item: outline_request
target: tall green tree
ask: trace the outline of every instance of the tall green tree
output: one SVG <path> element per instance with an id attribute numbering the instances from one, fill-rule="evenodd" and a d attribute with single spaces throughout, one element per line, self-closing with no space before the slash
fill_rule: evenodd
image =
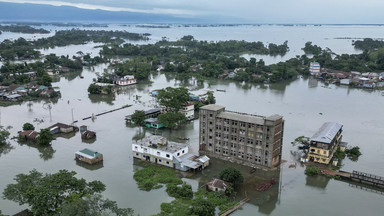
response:
<path id="1" fill-rule="evenodd" d="M 43 146 L 49 145 L 53 139 L 53 135 L 51 134 L 49 129 L 42 129 L 41 128 L 40 133 L 37 139 L 37 144 Z"/>
<path id="2" fill-rule="evenodd" d="M 144 125 L 145 116 L 145 112 L 142 110 L 135 110 L 135 111 L 131 116 L 132 121 L 137 125 L 142 126 Z"/>
<path id="3" fill-rule="evenodd" d="M 70 216 L 101 216 L 110 215 L 110 213 L 114 213 L 118 216 L 129 216 L 133 215 L 133 210 L 130 208 L 119 208 L 116 202 L 108 199 L 104 199 L 101 194 L 93 194 L 95 195 L 88 196 L 82 199 L 77 200 L 73 202 L 67 202 L 62 205 L 60 212 L 57 216 L 61 215 Z"/>
<path id="4" fill-rule="evenodd" d="M 225 181 L 233 183 L 233 184 L 238 183 L 242 183 L 244 179 L 240 171 L 232 167 L 227 167 L 229 168 L 226 168 L 220 172 L 220 179 L 224 180 Z"/>
<path id="5" fill-rule="evenodd" d="M 32 207 L 30 208 L 34 215 L 53 215 L 59 211 L 63 203 L 77 201 L 89 195 L 101 192 L 105 190 L 105 186 L 102 182 L 98 181 L 87 182 L 85 179 L 79 179 L 75 177 L 76 173 L 73 171 L 61 170 L 57 173 L 51 174 L 44 174 L 39 172 L 34 169 L 27 174 L 18 174 L 14 179 L 16 183 L 7 185 L 3 192 L 3 198 L 16 202 L 22 205 L 27 204 Z"/>
<path id="6" fill-rule="evenodd" d="M 23 129 L 24 131 L 29 130 L 33 130 L 36 128 L 30 123 L 26 123 L 23 125 Z"/>
<path id="7" fill-rule="evenodd" d="M 188 102 L 189 98 L 189 93 L 187 88 L 182 87 L 176 88 L 168 87 L 165 89 L 161 89 L 157 97 L 159 104 L 166 107 L 167 110 L 171 112 L 177 112 Z"/>
<path id="8" fill-rule="evenodd" d="M 164 113 L 159 115 L 157 119 L 167 127 L 173 129 L 177 127 L 179 125 L 185 122 L 186 120 L 185 115 L 181 113 L 177 113 L 167 112 L 169 113 Z"/>
<path id="9" fill-rule="evenodd" d="M 193 200 L 190 210 L 190 214 L 192 215 L 205 216 L 214 216 L 215 214 L 215 207 L 212 203 L 207 200 L 202 198 L 198 198 L 198 199 Z"/>
<path id="10" fill-rule="evenodd" d="M 88 88 L 88 92 L 91 94 L 100 94 L 101 92 L 101 88 L 97 85 L 93 83 L 91 84 L 90 84 Z"/>

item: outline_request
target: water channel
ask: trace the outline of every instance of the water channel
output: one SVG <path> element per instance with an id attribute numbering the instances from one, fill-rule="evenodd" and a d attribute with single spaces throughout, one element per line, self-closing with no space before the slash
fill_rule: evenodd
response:
<path id="1" fill-rule="evenodd" d="M 249 175 L 249 168 L 239 167 L 248 179 L 238 192 L 238 198 L 246 194 L 252 197 L 251 201 L 232 215 L 382 215 L 384 196 L 378 193 L 362 190 L 348 183 L 322 177 L 308 177 L 304 175 L 304 167 L 297 162 L 297 150 L 290 142 L 300 135 L 311 136 L 325 121 L 335 121 L 344 125 L 343 140 L 348 142 L 352 146 L 359 146 L 363 154 L 356 163 L 345 158 L 342 169 L 347 171 L 358 170 L 384 176 L 384 123 L 382 115 L 384 103 L 384 98 L 379 92 L 318 83 L 305 77 L 283 83 L 266 85 L 252 85 L 220 80 L 207 80 L 203 86 L 196 86 L 193 81 L 185 82 L 177 81 L 170 75 L 156 73 L 151 75 L 151 83 L 144 83 L 122 88 L 113 96 L 94 96 L 87 93 L 88 86 L 96 76 L 96 72 L 102 73 L 108 65 L 102 64 L 82 71 L 68 73 L 59 78 L 52 85 L 60 89 L 62 95 L 60 99 L 50 102 L 52 109 L 48 109 L 48 101 L 33 101 L 7 107 L 1 107 L 1 125 L 12 126 L 11 133 L 15 137 L 25 122 L 32 122 L 38 130 L 49 126 L 57 122 L 70 123 L 72 119 L 80 121 L 76 125 L 86 125 L 98 134 L 94 143 L 83 143 L 79 133 L 55 139 L 51 147 L 43 148 L 11 141 L 11 147 L 0 149 L 0 191 L 3 191 L 6 185 L 13 182 L 14 175 L 25 173 L 34 168 L 41 172 L 53 173 L 65 169 L 77 171 L 77 176 L 89 180 L 100 180 L 108 186 L 103 195 L 112 200 L 116 200 L 121 207 L 132 207 L 138 215 L 150 215 L 159 212 L 161 203 L 172 201 L 163 188 L 147 192 L 138 189 L 132 176 L 138 167 L 132 159 L 131 144 L 138 135 L 148 131 L 138 128 L 127 127 L 123 118 L 137 109 L 149 109 L 156 104 L 154 100 L 149 94 L 150 90 L 173 86 L 185 86 L 191 88 L 226 89 L 226 92 L 215 92 L 217 104 L 225 106 L 227 110 L 263 115 L 279 114 L 284 116 L 285 122 L 283 153 L 283 164 L 279 172 L 268 173 L 259 170 Z M 313 27 L 308 30 L 295 29 L 270 41 L 283 43 L 285 35 L 290 42 L 296 30 L 305 32 L 294 42 L 303 47 L 306 40 L 333 41 L 327 45 L 335 44 L 332 49 L 345 50 L 349 53 L 357 52 L 345 40 L 323 39 L 342 36 L 359 37 L 378 37 L 384 33 L 384 27 L 317 27 L 324 28 L 312 33 Z M 263 35 L 277 31 L 284 32 L 287 27 L 265 26 L 266 32 L 260 31 L 260 39 L 255 34 L 252 38 L 246 32 L 230 31 L 224 27 L 216 28 L 145 29 L 133 27 L 133 31 L 147 32 L 151 30 L 154 38 L 169 35 L 174 38 L 187 34 L 196 35 L 195 38 L 210 40 L 217 36 L 217 40 L 232 39 L 265 40 Z M 176 137 L 190 137 L 189 144 L 193 152 L 198 150 L 198 119 L 187 124 L 178 130 L 161 130 L 162 135 L 176 141 Z M 186 176 L 183 180 L 192 185 L 194 189 L 206 183 L 224 167 L 232 165 L 227 162 L 212 160 L 211 166 L 201 173 Z M 105 156 L 103 164 L 91 167 L 76 163 L 73 153 L 85 147 L 99 151 Z M 27 207 L 7 200 L 0 200 L 0 208 L 4 214 L 13 214 Z M 268 180 L 271 176 L 279 181 L 271 189 L 263 193 L 255 192 L 255 184 Z M 133 105 L 128 108 L 101 116 L 94 120 L 80 120 L 87 116 L 123 106 L 128 104 Z M 67 48 L 69 53 L 80 47 Z M 260 30 L 250 28 L 250 34 Z M 237 27 L 239 31 L 250 27 Z M 233 37 L 228 36 L 229 32 L 235 32 Z M 296 162 L 296 168 L 288 168 Z M 300 49 L 290 48 L 298 53 Z M 225 37 L 219 33 L 226 31 Z M 44 120 L 40 124 L 35 119 Z"/>

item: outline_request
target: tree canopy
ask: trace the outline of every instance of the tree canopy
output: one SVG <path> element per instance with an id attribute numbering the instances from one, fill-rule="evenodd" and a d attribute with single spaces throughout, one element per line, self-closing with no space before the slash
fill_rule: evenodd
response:
<path id="1" fill-rule="evenodd" d="M 36 128 L 30 123 L 26 123 L 23 125 L 23 129 L 24 131 L 29 130 L 33 130 Z"/>
<path id="2" fill-rule="evenodd" d="M 99 181 L 94 181 L 88 182 L 84 179 L 75 178 L 76 172 L 73 171 L 61 170 L 57 173 L 51 174 L 43 174 L 34 169 L 27 174 L 18 174 L 14 179 L 16 183 L 7 185 L 3 192 L 3 198 L 19 203 L 21 205 L 27 204 L 32 207 L 30 208 L 34 215 L 51 215 L 59 211 L 63 203 L 77 201 L 86 196 L 101 192 L 105 190 L 105 185 Z"/>
<path id="3" fill-rule="evenodd" d="M 135 110 L 135 111 L 131 116 L 132 121 L 137 125 L 142 126 L 144 125 L 145 116 L 145 112 L 142 110 Z"/>
<path id="4" fill-rule="evenodd" d="M 168 88 L 159 90 L 159 93 L 157 97 L 159 104 L 166 107 L 167 111 L 173 112 L 177 112 L 188 102 L 189 98 L 189 93 L 187 88 L 181 87 L 177 88 L 167 87 Z"/>
<path id="5" fill-rule="evenodd" d="M 227 167 L 229 168 L 226 168 L 220 172 L 220 179 L 224 180 L 225 181 L 233 183 L 233 184 L 238 183 L 242 183 L 244 179 L 240 171 L 232 167 Z"/>
<path id="6" fill-rule="evenodd" d="M 41 128 L 40 133 L 37 139 L 37 144 L 43 146 L 49 145 L 53 139 L 53 135 L 51 134 L 49 129 L 42 129 Z"/>

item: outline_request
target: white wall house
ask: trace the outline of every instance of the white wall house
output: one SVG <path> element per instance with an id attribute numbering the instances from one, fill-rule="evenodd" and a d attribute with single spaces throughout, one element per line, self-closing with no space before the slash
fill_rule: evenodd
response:
<path id="1" fill-rule="evenodd" d="M 310 64 L 310 68 L 309 70 L 311 75 L 316 76 L 320 74 L 320 68 L 321 68 L 319 63 L 317 62 L 311 62 Z"/>

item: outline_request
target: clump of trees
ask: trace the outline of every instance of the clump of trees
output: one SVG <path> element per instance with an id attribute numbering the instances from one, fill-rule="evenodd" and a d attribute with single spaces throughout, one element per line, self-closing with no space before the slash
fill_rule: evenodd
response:
<path id="1" fill-rule="evenodd" d="M 229 182 L 233 184 L 241 183 L 245 180 L 244 179 L 240 171 L 235 168 L 231 167 L 229 167 L 222 170 L 219 175 L 220 176 L 219 178 L 225 181 Z"/>
<path id="2" fill-rule="evenodd" d="M 316 45 L 312 45 L 312 42 L 309 41 L 305 43 L 305 47 L 301 49 L 306 53 L 304 54 L 318 55 L 322 52 L 322 48 Z"/>
<path id="3" fill-rule="evenodd" d="M 53 136 L 49 129 L 41 129 L 39 135 L 37 139 L 37 144 L 41 146 L 46 146 L 50 144 L 53 139 Z"/>
<path id="4" fill-rule="evenodd" d="M 25 123 L 23 126 L 23 131 L 32 130 L 36 129 L 35 128 L 31 123 Z"/>
<path id="5" fill-rule="evenodd" d="M 361 157 L 362 153 L 360 152 L 360 148 L 357 146 L 353 147 L 349 149 L 346 149 L 345 154 L 346 152 L 347 157 L 353 161 L 357 161 L 360 155 Z"/>
<path id="6" fill-rule="evenodd" d="M 79 179 L 75 177 L 76 172 L 72 171 L 62 170 L 53 174 L 43 174 L 34 169 L 29 172 L 29 174 L 18 174 L 14 179 L 16 183 L 7 185 L 3 192 L 3 197 L 8 200 L 14 201 L 22 205 L 27 204 L 31 206 L 31 210 L 34 215 L 63 215 L 63 213 L 82 213 L 80 214 L 67 214 L 70 215 L 103 215 L 102 213 L 107 209 L 119 215 L 132 215 L 133 211 L 130 209 L 121 209 L 117 207 L 116 202 L 105 200 L 98 194 L 105 190 L 105 185 L 99 181 L 95 181 L 87 182 L 84 178 Z M 94 211 L 98 213 L 94 214 L 88 214 Z M 85 214 L 81 214 L 84 212 L 89 212 Z"/>
<path id="7" fill-rule="evenodd" d="M 145 111 L 141 110 L 135 110 L 135 111 L 131 116 L 131 120 L 136 124 L 134 125 L 144 126 L 145 122 L 144 123 L 145 117 Z"/>

